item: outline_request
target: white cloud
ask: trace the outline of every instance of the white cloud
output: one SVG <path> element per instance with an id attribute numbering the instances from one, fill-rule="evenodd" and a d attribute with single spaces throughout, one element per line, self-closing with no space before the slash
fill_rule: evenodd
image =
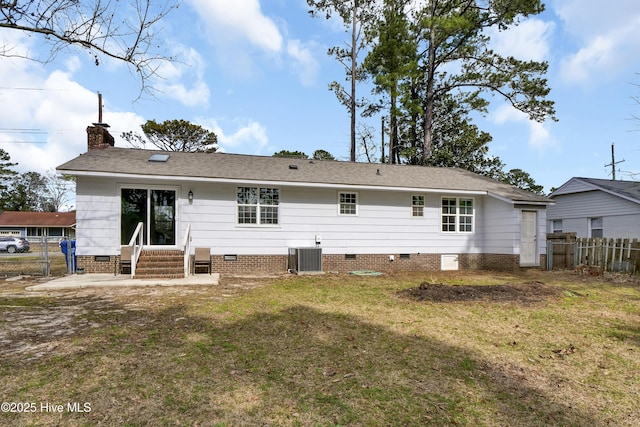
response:
<path id="1" fill-rule="evenodd" d="M 566 31 L 572 36 L 584 39 L 592 37 L 609 31 L 634 20 L 640 12 L 640 3 L 636 0 L 617 0 L 605 6 L 601 0 L 552 0 L 549 5 L 555 13 L 562 21 Z"/>
<path id="2" fill-rule="evenodd" d="M 614 79 L 616 74 L 622 71 L 627 66 L 634 63 L 640 54 L 640 46 L 637 42 L 638 28 L 640 24 L 640 3 L 636 0 L 616 0 L 615 5 L 604 6 L 599 0 L 556 0 L 553 4 L 554 11 L 561 20 L 569 41 L 573 41 L 578 47 L 575 51 L 566 56 L 561 63 L 561 74 L 565 81 L 572 83 L 587 84 L 593 82 L 600 82 Z"/>
<path id="3" fill-rule="evenodd" d="M 298 40 L 289 40 L 287 44 L 287 53 L 292 60 L 292 65 L 299 76 L 301 83 L 305 86 L 311 86 L 315 83 L 319 70 L 319 66 L 318 62 L 313 55 L 311 49 Z"/>
<path id="4" fill-rule="evenodd" d="M 160 84 L 158 87 L 159 91 L 169 98 L 175 99 L 186 106 L 207 105 L 210 93 L 207 84 L 202 81 L 194 83 L 194 86 L 188 89 L 182 84 Z"/>
<path id="5" fill-rule="evenodd" d="M 226 152 L 228 148 L 237 153 L 261 154 L 268 145 L 268 139 L 266 129 L 258 122 L 251 120 L 242 120 L 236 119 L 231 123 L 223 125 L 226 127 L 235 127 L 236 129 L 229 133 L 225 133 L 217 120 L 198 120 L 207 124 L 203 126 L 215 132 L 218 138 L 219 152 Z"/>
<path id="6" fill-rule="evenodd" d="M 229 42 L 230 38 L 237 37 L 243 38 L 251 44 L 263 50 L 277 53 L 281 51 L 283 43 L 283 38 L 274 21 L 263 14 L 258 0 L 189 0 L 203 21 L 207 22 L 209 30 L 215 33 L 220 44 Z"/>
<path id="7" fill-rule="evenodd" d="M 164 62 L 158 70 L 158 74 L 164 78 L 156 84 L 157 90 L 170 99 L 174 99 L 187 106 L 192 106 L 207 105 L 209 100 L 210 94 L 209 88 L 204 79 L 206 64 L 202 57 L 195 49 L 177 44 L 174 48 L 175 53 L 180 53 L 179 60 L 174 62 Z M 189 89 L 183 81 L 194 82 Z"/>
<path id="8" fill-rule="evenodd" d="M 550 48 L 550 39 L 556 25 L 552 22 L 546 22 L 535 18 L 531 18 L 505 31 L 491 30 L 490 35 L 494 49 L 502 55 L 507 55 L 522 59 L 538 61 L 543 61 L 548 59 Z"/>
<path id="9" fill-rule="evenodd" d="M 490 116 L 491 121 L 498 125 L 505 125 L 510 123 L 514 123 L 518 125 L 524 125 L 528 130 L 528 138 L 527 142 L 530 147 L 540 152 L 545 151 L 550 148 L 556 148 L 557 142 L 552 136 L 547 123 L 540 123 L 529 119 L 528 115 L 518 110 L 507 104 L 503 104 L 494 111 Z"/>
<path id="10" fill-rule="evenodd" d="M 33 41 L 30 38 L 26 37 L 24 33 L 7 29 L 0 29 L 0 35 L 2 36 L 0 40 L 0 53 L 2 53 L 3 61 L 10 60 L 6 58 L 16 57 L 21 58 L 28 57 L 30 54 L 29 44 Z"/>
<path id="11" fill-rule="evenodd" d="M 73 72 L 80 70 L 81 64 L 77 57 L 72 56 L 61 62 L 65 70 L 55 69 L 46 74 L 41 64 L 27 60 L 11 59 L 0 61 L 0 83 L 0 103 L 11 108 L 4 108 L 0 120 L 0 147 L 10 154 L 11 161 L 18 164 L 14 169 L 20 172 L 32 171 L 44 174 L 72 158 L 86 151 L 87 145 L 86 127 L 98 119 L 97 107 L 98 101 L 97 94 L 74 81 Z M 140 117 L 132 113 L 106 112 L 103 120 L 116 129 L 131 129 L 143 122 Z M 28 46 L 17 44 L 14 49 L 25 52 Z"/>
<path id="12" fill-rule="evenodd" d="M 561 71 L 563 79 L 567 82 L 572 83 L 585 83 L 597 73 L 601 77 L 611 74 L 605 71 L 615 70 L 619 65 L 620 58 L 616 52 L 615 40 L 610 37 L 599 37 L 587 43 L 589 44 L 575 53 L 564 58 L 561 63 Z"/>
<path id="13" fill-rule="evenodd" d="M 80 60 L 77 56 L 73 56 L 68 58 L 65 62 L 66 69 L 67 69 L 69 73 L 73 73 L 72 74 L 81 69 L 82 65 L 81 61 Z"/>

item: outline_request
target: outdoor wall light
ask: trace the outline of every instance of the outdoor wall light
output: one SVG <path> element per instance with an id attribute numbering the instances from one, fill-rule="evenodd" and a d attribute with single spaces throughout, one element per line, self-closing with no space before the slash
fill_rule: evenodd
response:
<path id="1" fill-rule="evenodd" d="M 193 202 L 193 192 L 190 190 L 188 193 L 188 198 L 189 204 L 192 204 Z"/>

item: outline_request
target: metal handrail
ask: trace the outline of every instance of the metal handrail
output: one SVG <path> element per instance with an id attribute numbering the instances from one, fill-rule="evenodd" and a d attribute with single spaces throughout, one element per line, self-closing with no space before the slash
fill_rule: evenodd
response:
<path id="1" fill-rule="evenodd" d="M 143 243 L 144 233 L 140 232 L 144 229 L 144 222 L 139 222 L 129 242 L 129 246 L 133 248 L 131 256 L 131 278 L 135 278 L 135 271 L 136 265 L 143 249 Z"/>
<path id="2" fill-rule="evenodd" d="M 191 224 L 189 223 L 186 230 L 185 235 L 183 242 L 184 266 L 184 276 L 185 278 L 189 277 L 190 273 L 190 269 L 191 235 Z"/>

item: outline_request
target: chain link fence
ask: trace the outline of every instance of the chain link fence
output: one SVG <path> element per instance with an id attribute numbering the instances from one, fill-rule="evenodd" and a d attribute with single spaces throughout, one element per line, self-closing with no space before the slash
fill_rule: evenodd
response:
<path id="1" fill-rule="evenodd" d="M 27 252 L 17 253 L 0 252 L 0 276 L 5 277 L 10 277 L 22 275 L 47 277 L 50 276 L 61 276 L 69 272 L 75 271 L 68 264 L 69 261 L 73 262 L 75 260 L 71 255 L 67 261 L 66 256 L 62 251 L 59 239 L 50 239 L 45 237 L 29 241 L 31 249 Z"/>

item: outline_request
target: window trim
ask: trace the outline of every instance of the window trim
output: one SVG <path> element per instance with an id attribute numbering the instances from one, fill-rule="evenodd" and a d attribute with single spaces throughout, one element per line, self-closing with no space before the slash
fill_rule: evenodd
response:
<path id="1" fill-rule="evenodd" d="M 426 196 L 423 194 L 411 194 L 411 207 L 410 214 L 412 219 L 420 220 L 421 219 L 425 219 Z M 418 205 L 414 204 L 415 198 L 418 197 L 422 199 L 422 205 Z M 421 209 L 421 215 L 416 215 L 415 213 L 415 209 Z"/>
<path id="2" fill-rule="evenodd" d="M 280 222 L 281 220 L 280 210 L 281 202 L 281 191 L 280 187 L 244 185 L 237 185 L 235 188 L 235 216 L 236 226 L 239 227 L 276 228 L 281 226 Z M 256 189 L 256 204 L 240 204 L 238 201 L 238 192 L 240 188 L 252 188 Z M 256 207 L 256 223 L 244 223 L 240 222 L 239 209 L 240 206 Z M 278 199 L 277 204 L 264 204 L 260 203 L 261 197 L 261 190 L 277 190 Z M 276 208 L 277 223 L 262 223 L 262 207 Z"/>
<path id="3" fill-rule="evenodd" d="M 339 191 L 338 194 L 337 206 L 337 210 L 338 216 L 353 217 L 359 215 L 359 192 L 355 191 Z M 355 195 L 355 203 L 345 203 L 345 205 L 354 205 L 355 211 L 354 213 L 343 213 L 342 208 L 343 202 L 341 202 L 341 196 L 344 194 Z"/>
<path id="4" fill-rule="evenodd" d="M 603 238 L 604 234 L 604 218 L 603 216 L 599 216 L 597 217 L 589 217 L 588 220 L 588 228 L 589 226 L 588 233 L 590 238 Z M 594 220 L 600 220 L 601 224 L 600 227 L 593 227 L 593 224 Z M 595 230 L 599 230 L 601 235 L 602 236 L 596 237 L 598 236 L 593 236 L 593 231 Z"/>
<path id="5" fill-rule="evenodd" d="M 475 197 L 469 197 L 442 196 L 440 204 L 440 233 L 448 235 L 457 234 L 462 234 L 467 235 L 475 233 L 475 225 L 476 223 L 475 218 L 476 210 Z M 455 200 L 455 211 L 453 214 L 449 213 L 445 214 L 443 211 L 443 206 L 444 200 Z M 454 217 L 454 231 L 443 230 L 444 221 L 443 220 L 445 216 L 448 217 Z M 461 213 L 461 201 L 471 201 L 472 214 Z M 460 229 L 465 224 L 461 223 L 461 218 L 471 218 L 471 223 L 470 221 L 471 230 L 469 231 Z"/>

